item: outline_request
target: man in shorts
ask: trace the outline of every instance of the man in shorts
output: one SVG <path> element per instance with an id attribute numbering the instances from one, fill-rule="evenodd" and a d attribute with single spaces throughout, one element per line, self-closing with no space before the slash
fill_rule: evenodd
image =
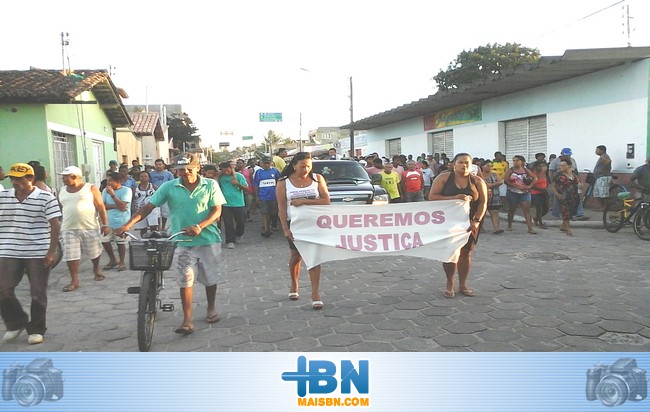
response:
<path id="1" fill-rule="evenodd" d="M 107 236 L 110 232 L 107 213 L 98 188 L 89 183 L 84 183 L 82 179 L 82 172 L 77 166 L 68 166 L 61 172 L 56 173 L 62 176 L 65 187 L 59 191 L 58 197 L 62 210 L 62 221 L 61 230 L 64 247 L 63 259 L 67 264 L 71 278 L 70 283 L 63 288 L 64 293 L 76 290 L 80 285 L 79 272 L 81 255 L 91 257 L 96 282 L 104 280 L 104 276 L 99 267 L 99 263 L 102 252 L 102 246 L 100 240 L 100 230 L 97 220 L 97 214 L 101 222 L 101 233 Z"/>
<path id="2" fill-rule="evenodd" d="M 594 178 L 595 180 L 593 184 L 594 185 L 592 193 L 593 197 L 598 203 L 598 208 L 594 209 L 596 211 L 602 211 L 605 206 L 605 199 L 609 198 L 609 190 L 612 180 L 611 169 L 612 165 L 610 156 L 606 152 L 606 146 L 600 145 L 596 147 L 595 152 L 599 157 L 593 171 Z"/>
<path id="3" fill-rule="evenodd" d="M 59 218 L 61 214 L 56 198 L 52 194 L 34 186 L 34 170 L 29 164 L 17 163 L 12 166 L 8 174 L 13 188 L 0 192 L 0 312 L 7 331 L 3 337 L 4 342 L 15 340 L 23 330 L 27 329 L 29 345 L 42 343 L 46 328 L 47 288 L 51 265 L 55 258 L 60 226 Z M 31 300 L 30 310 L 31 318 L 23 309 L 15 294 L 15 290 L 26 273 L 29 280 Z"/>
<path id="4" fill-rule="evenodd" d="M 272 159 L 266 157 L 262 159 L 262 168 L 256 172 L 253 178 L 253 182 L 255 197 L 255 202 L 259 205 L 263 218 L 263 224 L 261 236 L 268 238 L 272 235 L 271 226 L 273 221 L 277 226 L 278 216 L 278 209 L 276 195 L 276 185 L 281 173 L 276 168 L 272 167 Z"/>
<path id="5" fill-rule="evenodd" d="M 188 240 L 179 243 L 174 255 L 173 264 L 177 272 L 177 282 L 179 286 L 184 318 L 182 324 L 174 331 L 185 336 L 194 332 L 192 312 L 194 280 L 205 285 L 207 301 L 207 310 L 206 323 L 217 323 L 219 319 L 215 305 L 217 286 L 221 273 L 221 238 L 215 223 L 221 213 L 221 207 L 226 201 L 216 181 L 199 176 L 200 163 L 194 155 L 190 154 L 189 157 L 180 158 L 175 165 L 179 178 L 162 184 L 146 204 L 123 226 L 113 231 L 117 235 L 121 235 L 139 221 L 147 217 L 152 210 L 166 203 L 169 207 L 172 233 L 185 232 L 185 236 L 179 236 L 179 240 Z"/>

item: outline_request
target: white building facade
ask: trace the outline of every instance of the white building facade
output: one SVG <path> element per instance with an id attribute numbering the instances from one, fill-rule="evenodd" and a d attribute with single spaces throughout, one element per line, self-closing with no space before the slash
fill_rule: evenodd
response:
<path id="1" fill-rule="evenodd" d="M 650 48 L 629 48 L 576 51 L 569 51 L 562 57 L 550 58 L 517 73 L 452 93 L 440 93 L 425 99 L 355 122 L 355 127 L 367 129 L 367 151 L 390 156 L 396 154 L 446 153 L 450 159 L 457 153 L 465 152 L 480 158 L 493 158 L 494 152 L 501 150 L 509 161 L 517 154 L 533 160 L 535 153 L 559 154 L 562 148 L 571 147 L 580 170 L 594 168 L 597 158 L 594 152 L 596 146 L 605 145 L 612 159 L 614 172 L 630 173 L 650 156 L 649 136 L 650 124 Z M 408 117 L 412 112 L 418 115 Z"/>

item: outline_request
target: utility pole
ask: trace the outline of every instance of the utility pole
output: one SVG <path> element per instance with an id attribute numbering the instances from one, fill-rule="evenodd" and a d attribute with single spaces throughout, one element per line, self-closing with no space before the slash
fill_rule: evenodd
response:
<path id="1" fill-rule="evenodd" d="M 633 46 L 631 44 L 631 34 L 630 19 L 631 21 L 630 12 L 630 7 L 631 6 L 627 5 L 625 6 L 626 12 L 623 16 L 625 20 L 624 25 L 625 27 L 626 25 L 627 42 L 627 46 L 629 47 Z"/>
<path id="2" fill-rule="evenodd" d="M 66 48 L 69 44 L 69 33 L 65 32 L 61 32 L 60 36 L 61 36 L 62 59 L 62 69 L 65 74 L 66 68 L 65 69 L 66 58 Z"/>
<path id="3" fill-rule="evenodd" d="M 301 152 L 303 151 L 302 132 L 302 112 L 300 112 L 299 117 L 299 152 Z"/>
<path id="4" fill-rule="evenodd" d="M 350 93 L 350 152 L 348 156 L 353 157 L 355 152 L 354 137 L 354 130 L 352 124 L 354 120 L 353 111 L 353 84 L 352 77 L 351 75 L 349 79 Z"/>

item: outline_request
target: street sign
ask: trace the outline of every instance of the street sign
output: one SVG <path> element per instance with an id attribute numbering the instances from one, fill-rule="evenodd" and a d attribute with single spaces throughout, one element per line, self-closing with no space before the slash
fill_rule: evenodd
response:
<path id="1" fill-rule="evenodd" d="M 262 122 L 282 122 L 282 113 L 260 113 L 259 116 L 259 121 Z"/>
<path id="2" fill-rule="evenodd" d="M 253 140 L 253 136 L 242 136 L 242 140 Z"/>

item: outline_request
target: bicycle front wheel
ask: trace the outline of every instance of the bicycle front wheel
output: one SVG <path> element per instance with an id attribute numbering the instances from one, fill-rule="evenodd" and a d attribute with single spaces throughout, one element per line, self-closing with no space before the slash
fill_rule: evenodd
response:
<path id="1" fill-rule="evenodd" d="M 615 198 L 609 201 L 603 213 L 603 222 L 605 229 L 609 232 L 614 233 L 620 230 L 623 226 L 625 222 L 624 216 L 625 210 L 623 201 L 617 198 Z"/>
<path id="2" fill-rule="evenodd" d="M 650 241 L 650 207 L 644 207 L 639 209 L 635 217 L 633 226 L 635 234 L 642 240 Z"/>
<path id="3" fill-rule="evenodd" d="M 139 293 L 139 298 L 137 324 L 138 340 L 139 351 L 148 352 L 151 346 L 155 322 L 157 306 L 157 273 L 152 271 L 146 271 L 142 277 L 142 281 Z"/>
<path id="4" fill-rule="evenodd" d="M 60 240 L 57 244 L 55 259 L 50 268 L 50 269 L 54 269 L 61 261 L 63 256 L 63 248 L 62 243 Z"/>

